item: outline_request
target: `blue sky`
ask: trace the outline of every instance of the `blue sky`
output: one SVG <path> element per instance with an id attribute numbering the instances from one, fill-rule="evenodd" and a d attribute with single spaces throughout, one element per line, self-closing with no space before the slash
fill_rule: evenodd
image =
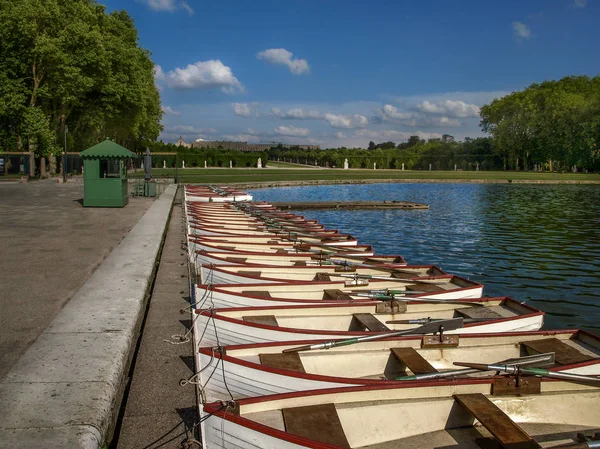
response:
<path id="1" fill-rule="evenodd" d="M 188 142 L 198 138 L 318 144 L 322 147 L 366 147 L 369 141 L 405 141 L 412 133 L 427 138 L 447 133 L 459 138 L 480 136 L 478 108 L 495 98 L 533 83 L 570 75 L 597 75 L 600 71 L 600 0 L 505 0 L 498 2 L 476 0 L 418 1 L 283 0 L 275 1 L 129 0 L 98 0 L 110 10 L 125 9 L 132 16 L 139 31 L 141 45 L 152 52 L 164 111 L 162 140 L 174 141 L 181 135 Z"/>

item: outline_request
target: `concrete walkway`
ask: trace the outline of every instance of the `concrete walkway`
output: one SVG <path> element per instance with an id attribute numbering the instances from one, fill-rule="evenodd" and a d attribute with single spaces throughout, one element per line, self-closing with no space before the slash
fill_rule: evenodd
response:
<path id="1" fill-rule="evenodd" d="M 181 250 L 185 238 L 185 226 L 180 198 L 175 203 L 166 237 L 145 323 L 141 343 L 135 364 L 131 386 L 119 435 L 114 438 L 118 440 L 118 449 L 175 448 L 194 435 L 193 427 L 197 420 L 196 398 L 194 385 L 179 386 L 180 379 L 189 378 L 193 373 L 193 346 L 191 341 L 180 344 L 170 336 L 185 334 L 190 327 L 191 311 L 181 314 L 180 310 L 189 307 L 188 267 L 185 249 Z"/>
<path id="2" fill-rule="evenodd" d="M 154 202 L 153 198 L 131 198 L 126 208 L 85 208 L 78 202 L 83 196 L 83 183 L 58 184 L 55 180 L 44 180 L 21 184 L 0 183 L 0 381 L 6 375 L 14 364 L 18 361 L 109 254 L 124 238 Z"/>
<path id="3" fill-rule="evenodd" d="M 148 290 L 177 187 L 171 185 L 150 208 L 62 310 L 0 383 L 0 448 L 82 448 L 97 449 L 111 439 L 115 417 L 119 409 L 130 363 L 144 313 Z"/>

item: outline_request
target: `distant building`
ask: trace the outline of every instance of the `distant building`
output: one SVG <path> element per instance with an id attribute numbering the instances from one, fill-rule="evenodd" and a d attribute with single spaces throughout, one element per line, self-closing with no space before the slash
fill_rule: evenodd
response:
<path id="1" fill-rule="evenodd" d="M 442 142 L 454 142 L 455 140 L 454 136 L 448 134 L 444 134 L 442 137 Z"/>
<path id="2" fill-rule="evenodd" d="M 185 142 L 181 136 L 180 137 L 176 142 L 176 145 L 188 148 L 190 147 L 190 144 Z"/>

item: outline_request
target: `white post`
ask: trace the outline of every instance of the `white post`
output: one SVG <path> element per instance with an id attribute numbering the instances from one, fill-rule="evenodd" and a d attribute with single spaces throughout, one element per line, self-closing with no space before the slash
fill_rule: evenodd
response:
<path id="1" fill-rule="evenodd" d="M 163 160 L 163 169 L 166 169 L 166 160 Z"/>
<path id="2" fill-rule="evenodd" d="M 377 165 L 375 162 L 373 165 L 373 169 L 375 170 Z"/>
<path id="3" fill-rule="evenodd" d="M 406 164 L 402 163 L 402 171 L 406 170 L 405 169 L 405 165 Z"/>
<path id="4" fill-rule="evenodd" d="M 185 162 L 186 161 L 182 160 L 182 169 L 183 169 L 187 168 L 185 166 Z"/>
<path id="5" fill-rule="evenodd" d="M 207 166 L 207 162 L 205 159 L 204 163 L 204 167 L 206 170 Z"/>
<path id="6" fill-rule="evenodd" d="M 229 167 L 232 168 L 232 162 L 230 159 Z"/>
<path id="7" fill-rule="evenodd" d="M 454 171 L 457 171 L 457 164 L 455 164 L 454 169 Z"/>
<path id="8" fill-rule="evenodd" d="M 433 170 L 432 169 L 432 165 L 430 162 L 429 167 L 429 171 Z"/>
<path id="9" fill-rule="evenodd" d="M 479 171 L 479 164 L 477 161 L 476 167 L 476 171 Z"/>

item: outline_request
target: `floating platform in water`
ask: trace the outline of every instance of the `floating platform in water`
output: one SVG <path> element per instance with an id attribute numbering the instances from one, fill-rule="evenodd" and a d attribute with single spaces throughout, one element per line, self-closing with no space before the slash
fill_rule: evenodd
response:
<path id="1" fill-rule="evenodd" d="M 309 209 L 344 209 L 348 210 L 355 209 L 429 209 L 429 205 L 414 202 L 404 201 L 397 201 L 394 200 L 390 201 L 325 201 L 303 202 L 276 202 L 270 203 L 274 206 L 281 209 L 292 209 L 296 210 Z"/>

